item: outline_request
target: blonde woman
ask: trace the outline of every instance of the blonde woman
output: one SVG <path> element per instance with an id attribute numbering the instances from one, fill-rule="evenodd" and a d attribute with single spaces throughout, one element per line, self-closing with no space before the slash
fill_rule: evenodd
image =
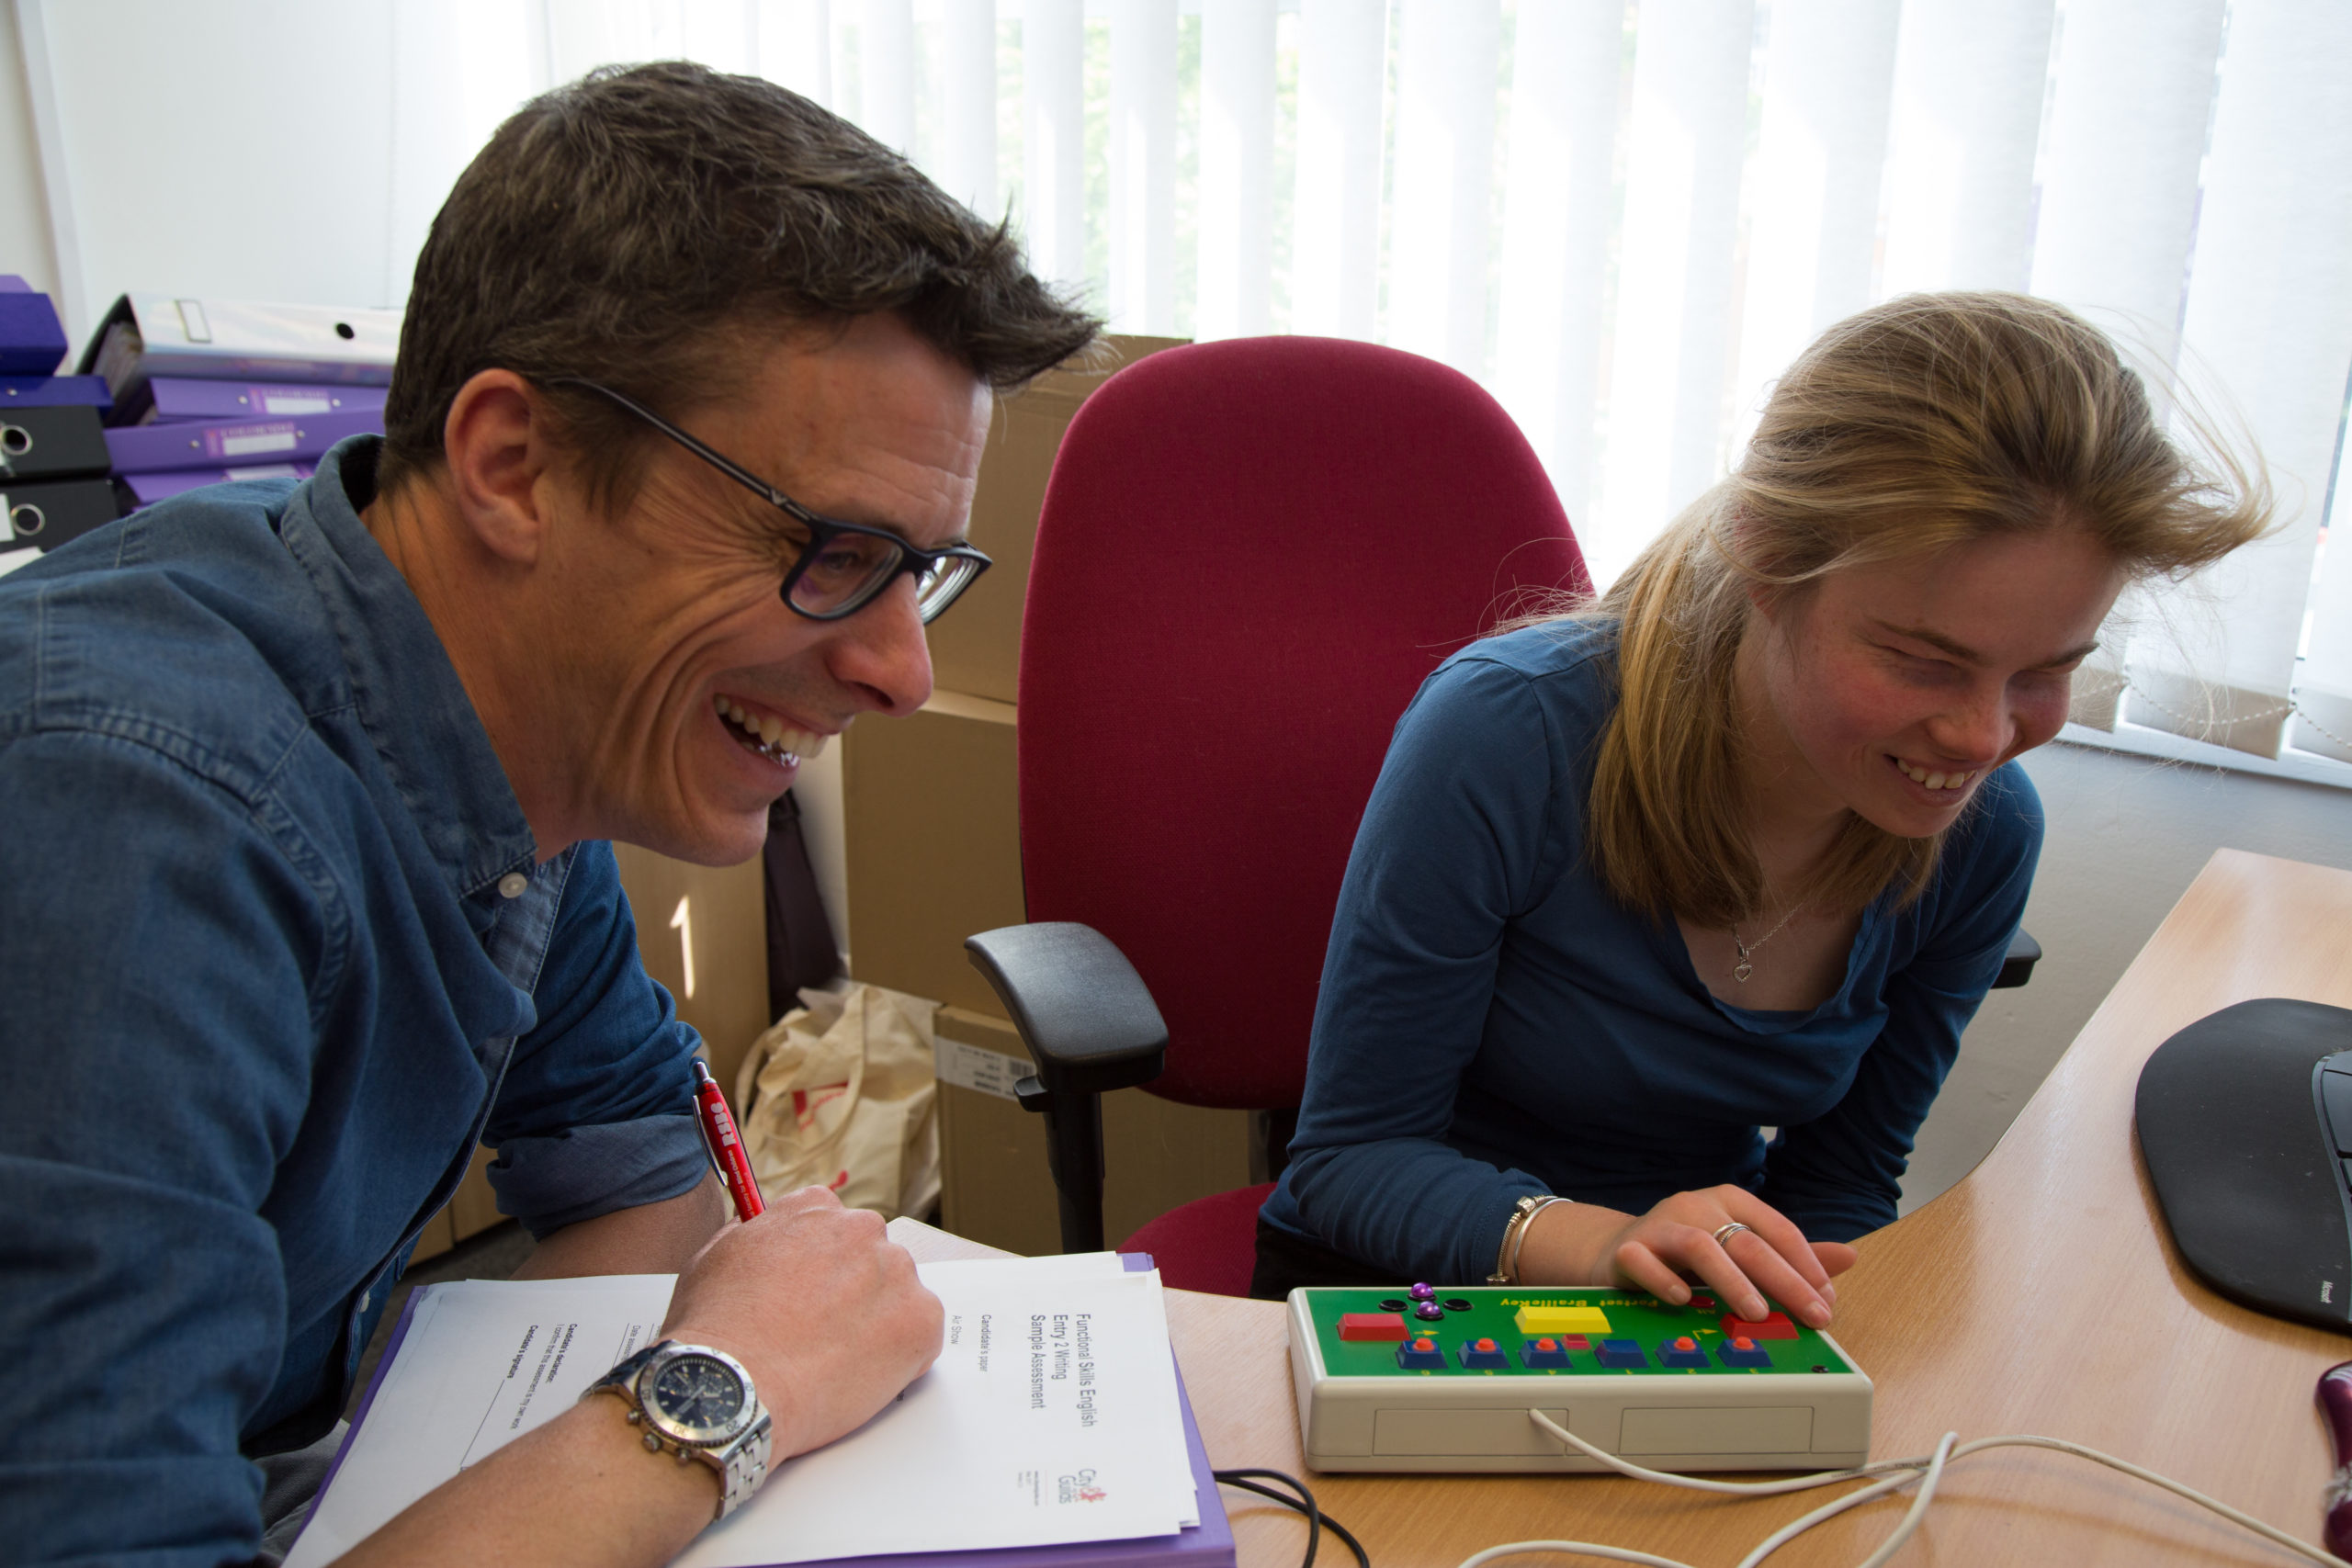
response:
<path id="1" fill-rule="evenodd" d="M 1905 297 L 1831 328 L 1779 382 L 1737 471 L 1679 517 L 1594 607 L 1473 645 L 1435 671 L 1401 720 L 1360 830 L 1337 909 L 1291 1163 L 1260 1218 L 1258 1295 L 1308 1282 L 1634 1284 L 1679 1303 L 1700 1280 L 1748 1317 L 1775 1302 L 1815 1326 L 1829 1321 L 1850 1239 L 1891 1221 L 1911 1144 L 2020 919 L 2041 838 L 2041 811 L 2017 757 L 2059 731 L 2075 671 L 2128 581 L 2205 565 L 2263 530 L 2267 497 L 2226 459 L 2202 468 L 2165 437 L 2142 386 L 2101 335 L 2062 308 L 2021 296 Z"/>

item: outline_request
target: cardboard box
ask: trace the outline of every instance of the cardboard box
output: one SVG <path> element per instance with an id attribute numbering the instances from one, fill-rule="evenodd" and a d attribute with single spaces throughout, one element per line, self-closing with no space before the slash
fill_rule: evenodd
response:
<path id="1" fill-rule="evenodd" d="M 852 964 L 854 978 L 1002 1019 L 1005 1010 L 962 949 L 967 936 L 1024 920 L 1017 811 L 1014 709 L 1008 704 L 942 691 L 919 712 L 903 719 L 867 717 L 842 737 L 843 794 L 851 928 L 857 933 Z"/>
<path id="2" fill-rule="evenodd" d="M 461 1242 L 507 1218 L 498 1211 L 495 1194 L 488 1181 L 484 1169 L 495 1155 L 488 1147 L 478 1147 L 468 1174 L 447 1204 L 447 1213 L 453 1224 L 454 1239 Z"/>
<path id="3" fill-rule="evenodd" d="M 737 1069 L 756 1037 L 768 1027 L 764 877 L 759 856 L 733 867 L 713 868 L 681 862 L 634 845 L 615 843 L 621 880 L 635 919 L 640 957 L 648 972 L 672 993 L 680 1017 L 701 1033 L 712 1073 L 731 1100 Z"/>
<path id="4" fill-rule="evenodd" d="M 1029 1059 L 1012 1026 L 998 1018 L 949 1006 L 937 1018 L 941 1077 L 939 1095 L 943 1159 L 942 1224 L 956 1235 L 1031 1257 L 1060 1251 L 1058 1207 L 1047 1164 L 1044 1120 L 1010 1099 L 1011 1083 L 1030 1071 Z M 1106 1242 L 1115 1247 L 1142 1224 L 1184 1201 L 1250 1183 L 1250 1112 L 1182 1106 L 1134 1088 L 1103 1096 L 1105 1156 L 1104 1215 Z"/>
<path id="5" fill-rule="evenodd" d="M 495 1193 L 488 1182 L 484 1168 L 495 1156 L 488 1147 L 477 1147 L 469 1170 L 443 1209 L 426 1223 L 412 1258 L 412 1263 L 446 1252 L 451 1247 L 503 1222 L 507 1217 L 497 1209 Z"/>
<path id="6" fill-rule="evenodd" d="M 455 1242 L 450 1210 L 446 1207 L 426 1222 L 411 1254 L 410 1266 L 448 1251 Z"/>
<path id="7" fill-rule="evenodd" d="M 1042 501 L 1060 439 L 1080 404 L 1118 368 L 1186 339 L 1113 335 L 1095 367 L 1051 370 L 1017 394 L 998 400 L 980 468 L 969 525 L 970 542 L 991 557 L 992 565 L 928 634 L 936 685 L 944 690 L 1010 704 L 1015 702 L 1021 620 L 1033 542 Z"/>

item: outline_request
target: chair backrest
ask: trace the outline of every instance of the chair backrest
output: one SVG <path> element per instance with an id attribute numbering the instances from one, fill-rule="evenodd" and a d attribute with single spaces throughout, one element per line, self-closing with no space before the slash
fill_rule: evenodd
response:
<path id="1" fill-rule="evenodd" d="M 1082 406 L 1065 436 L 1044 502 L 1024 611 L 1018 695 L 1021 839 L 1028 919 L 1084 921 L 1117 942 L 1154 994 L 1171 1037 L 1159 1094 L 1201 1105 L 1275 1109 L 1297 1104 L 1329 925 L 1357 825 L 1398 716 L 1436 663 L 1504 618 L 1588 585 L 1582 560 L 1547 475 L 1510 418 L 1476 383 L 1437 362 L 1359 342 L 1274 336 L 1172 348 L 1121 370 Z"/>

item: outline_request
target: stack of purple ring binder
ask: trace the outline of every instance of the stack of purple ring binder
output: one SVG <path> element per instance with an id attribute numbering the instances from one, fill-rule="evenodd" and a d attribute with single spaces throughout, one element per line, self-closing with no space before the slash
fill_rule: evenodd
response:
<path id="1" fill-rule="evenodd" d="M 260 478 L 307 477 L 328 448 L 353 434 L 380 433 L 400 311 L 244 303 L 139 293 L 119 299 L 95 332 L 79 367 L 103 381 L 113 401 L 106 435 L 116 476 L 130 505 L 141 506 L 206 485 Z"/>

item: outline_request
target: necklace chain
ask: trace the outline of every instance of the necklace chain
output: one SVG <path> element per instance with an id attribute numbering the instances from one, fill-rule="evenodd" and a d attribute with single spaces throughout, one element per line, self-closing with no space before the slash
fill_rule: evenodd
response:
<path id="1" fill-rule="evenodd" d="M 1730 930 L 1739 959 L 1733 971 L 1735 980 L 1744 985 L 1755 972 L 1751 955 L 1784 930 L 1803 907 L 1800 903 L 1792 907 L 1770 931 L 1752 943 L 1742 941 L 1736 923 Z"/>

